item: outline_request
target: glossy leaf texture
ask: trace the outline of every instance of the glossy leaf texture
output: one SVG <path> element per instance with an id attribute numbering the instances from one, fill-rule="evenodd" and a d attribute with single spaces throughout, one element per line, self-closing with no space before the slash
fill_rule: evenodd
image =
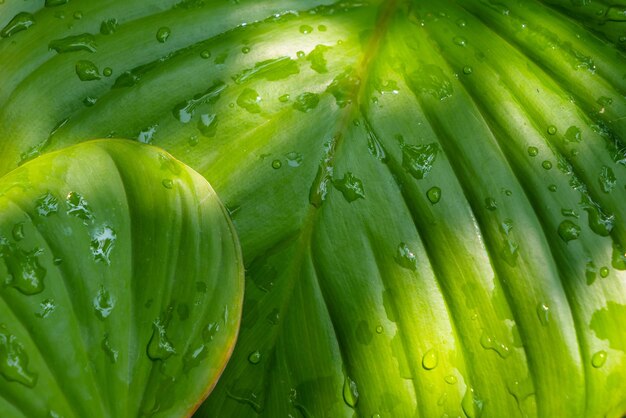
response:
<path id="1" fill-rule="evenodd" d="M 238 330 L 243 296 L 243 265 L 236 235 L 223 207 L 204 178 L 157 148 L 124 140 L 91 141 L 42 156 L 14 170 L 0 180 L 0 410 L 3 417 L 166 417 L 191 415 L 217 381 L 231 353 Z"/>
<path id="2" fill-rule="evenodd" d="M 5 171 L 34 156 L 90 138 L 123 137 L 160 146 L 207 177 L 229 209 L 241 241 L 246 269 L 246 292 L 240 336 L 231 362 L 197 417 L 457 417 L 620 417 L 626 410 L 626 101 L 623 1 L 503 1 L 477 0 L 353 1 L 112 1 L 107 3 L 72 0 L 55 8 L 5 1 L 6 21 L 25 10 L 36 22 L 0 41 L 0 163 Z"/>

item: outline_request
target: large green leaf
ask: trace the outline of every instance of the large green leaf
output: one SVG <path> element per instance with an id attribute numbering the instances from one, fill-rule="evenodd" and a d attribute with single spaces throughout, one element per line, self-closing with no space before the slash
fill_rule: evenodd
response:
<path id="1" fill-rule="evenodd" d="M 207 395 L 222 372 L 231 353 L 239 325 L 243 294 L 243 268 L 236 235 L 223 207 L 204 178 L 156 148 L 127 141 L 93 141 L 43 156 L 11 172 L 0 180 L 0 276 L 4 282 L 0 291 L 0 415 L 4 417 L 74 417 L 189 416 Z"/>
<path id="2" fill-rule="evenodd" d="M 246 296 L 240 339 L 226 372 L 198 416 L 410 417 L 468 416 L 617 417 L 626 411 L 626 166 L 626 71 L 624 1 L 551 1 L 431 0 L 399 1 L 200 1 L 75 1 L 42 10 L 36 2 L 6 1 L 6 20 L 29 7 L 35 24 L 0 41 L 0 165 L 5 171 L 36 155 L 94 137 L 124 137 L 159 145 L 206 176 L 228 207 L 241 239 L 247 271 Z"/>

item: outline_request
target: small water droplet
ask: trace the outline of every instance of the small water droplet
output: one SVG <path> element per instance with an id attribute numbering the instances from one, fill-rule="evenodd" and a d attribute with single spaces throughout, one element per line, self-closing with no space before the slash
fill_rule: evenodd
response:
<path id="1" fill-rule="evenodd" d="M 377 334 L 382 334 L 384 330 L 383 326 L 382 325 L 378 325 L 375 330 Z"/>
<path id="2" fill-rule="evenodd" d="M 0 32 L 0 37 L 4 38 L 9 37 L 19 32 L 27 29 L 32 26 L 35 22 L 34 16 L 30 13 L 26 12 L 22 12 L 15 15 L 5 26 Z"/>
<path id="3" fill-rule="evenodd" d="M 287 160 L 287 164 L 291 167 L 298 167 L 302 164 L 303 160 L 303 158 L 301 154 L 296 152 L 290 152 L 286 154 L 285 155 L 285 156 Z"/>
<path id="4" fill-rule="evenodd" d="M 79 193 L 71 191 L 66 197 L 67 214 L 78 218 L 83 220 L 83 223 L 86 225 L 93 221 L 93 215 L 90 207 L 87 201 Z"/>
<path id="5" fill-rule="evenodd" d="M 297 58 L 304 58 L 306 55 L 304 51 L 297 51 L 296 54 Z"/>
<path id="6" fill-rule="evenodd" d="M 581 142 L 582 138 L 581 130 L 578 127 L 574 126 L 570 126 L 567 130 L 564 136 L 564 137 L 567 141 L 575 143 L 577 142 Z"/>
<path id="7" fill-rule="evenodd" d="M 174 184 L 174 182 L 170 179 L 163 179 L 162 182 L 163 187 L 164 187 L 167 189 L 172 189 Z"/>
<path id="8" fill-rule="evenodd" d="M 585 271 L 586 283 L 588 285 L 590 285 L 594 283 L 596 279 L 596 274 L 597 272 L 595 264 L 591 261 L 589 261 L 586 265 Z"/>
<path id="9" fill-rule="evenodd" d="M 113 364 L 117 362 L 119 355 L 119 351 L 113 349 L 110 343 L 108 334 L 105 334 L 103 339 L 101 343 L 101 347 L 106 355 Z"/>
<path id="10" fill-rule="evenodd" d="M 463 74 L 468 75 L 472 74 L 473 72 L 473 68 L 470 66 L 464 66 L 462 72 L 463 70 Z"/>
<path id="11" fill-rule="evenodd" d="M 21 240 L 25 238 L 24 231 L 24 222 L 20 222 L 15 224 L 12 230 L 12 234 L 13 238 L 16 242 Z"/>
<path id="12" fill-rule="evenodd" d="M 358 402 L 359 398 L 359 394 L 356 382 L 355 382 L 350 378 L 346 374 L 343 387 L 343 398 L 346 404 L 352 408 L 355 408 Z"/>
<path id="13" fill-rule="evenodd" d="M 546 160 L 542 162 L 542 167 L 546 170 L 550 170 L 552 167 L 552 163 L 550 161 Z"/>
<path id="14" fill-rule="evenodd" d="M 544 303 L 539 303 L 537 306 L 536 310 L 538 318 L 540 322 L 543 326 L 547 326 L 549 322 L 550 318 L 550 309 L 548 305 Z"/>
<path id="15" fill-rule="evenodd" d="M 58 199 L 49 192 L 44 195 L 38 198 L 35 205 L 36 212 L 41 216 L 48 216 L 58 212 Z"/>
<path id="16" fill-rule="evenodd" d="M 93 62 L 86 60 L 79 60 L 75 66 L 75 71 L 77 75 L 81 81 L 92 81 L 101 79 L 98 68 Z"/>
<path id="17" fill-rule="evenodd" d="M 111 76 L 113 72 L 112 68 L 108 67 L 107 67 L 103 69 L 103 74 L 105 77 L 109 77 Z"/>
<path id="18" fill-rule="evenodd" d="M 537 147 L 531 146 L 527 148 L 527 151 L 529 156 L 533 157 L 537 156 L 539 152 Z"/>
<path id="19" fill-rule="evenodd" d="M 284 94 L 278 97 L 279 102 L 284 103 L 288 102 L 290 98 L 290 95 L 288 94 Z"/>
<path id="20" fill-rule="evenodd" d="M 28 295 L 38 294 L 44 290 L 44 279 L 47 273 L 46 269 L 40 265 L 38 257 L 42 252 L 40 249 L 36 248 L 31 251 L 26 251 L 2 237 L 0 237 L 0 257 L 4 259 L 9 275 L 7 279 L 7 285 L 15 288 L 23 294 Z"/>
<path id="21" fill-rule="evenodd" d="M 413 271 L 417 271 L 417 259 L 415 255 L 411 250 L 406 243 L 402 242 L 398 245 L 395 257 L 395 261 L 401 266 L 405 268 Z"/>
<path id="22" fill-rule="evenodd" d="M 40 311 L 35 313 L 35 316 L 39 318 L 45 319 L 46 318 L 55 311 L 56 307 L 55 301 L 52 299 L 46 299 L 40 303 Z"/>
<path id="23" fill-rule="evenodd" d="M 261 353 L 257 350 L 249 354 L 248 359 L 249 362 L 254 365 L 258 364 L 260 362 L 262 357 Z"/>
<path id="24" fill-rule="evenodd" d="M 548 190 L 551 192 L 556 192 L 558 188 L 556 185 L 552 184 L 548 186 Z"/>
<path id="25" fill-rule="evenodd" d="M 114 296 L 109 293 L 102 285 L 93 300 L 93 306 L 97 316 L 101 319 L 106 319 L 110 315 L 112 311 L 115 306 L 116 300 Z"/>
<path id="26" fill-rule="evenodd" d="M 552 125 L 549 125 L 547 129 L 547 133 L 550 135 L 555 135 L 557 133 L 557 129 L 556 126 Z"/>
<path id="27" fill-rule="evenodd" d="M 426 194 L 429 201 L 433 204 L 435 204 L 439 202 L 441 197 L 441 189 L 438 187 L 433 187 L 428 190 Z"/>
<path id="28" fill-rule="evenodd" d="M 272 161 L 271 165 L 273 169 L 280 169 L 282 166 L 282 162 L 279 160 L 277 159 Z"/>
<path id="29" fill-rule="evenodd" d="M 211 57 L 211 52 L 208 50 L 205 50 L 201 51 L 200 55 L 202 59 L 207 59 Z"/>
<path id="30" fill-rule="evenodd" d="M 83 13 L 81 11 L 77 11 L 73 14 L 73 18 L 76 20 L 81 20 L 83 17 Z"/>
<path id="31" fill-rule="evenodd" d="M 425 178 L 430 172 L 436 159 L 439 148 L 435 142 L 427 145 L 402 145 L 402 166 L 415 178 L 419 180 Z"/>
<path id="32" fill-rule="evenodd" d="M 423 356 L 422 360 L 422 364 L 423 368 L 427 370 L 431 370 L 437 367 L 439 359 L 438 356 L 437 351 L 433 349 L 431 349 L 426 352 Z"/>
<path id="33" fill-rule="evenodd" d="M 601 188 L 604 193 L 610 193 L 615 187 L 617 183 L 616 177 L 613 171 L 610 167 L 606 166 L 602 166 L 599 181 Z"/>
<path id="34" fill-rule="evenodd" d="M 48 48 L 57 52 L 58 53 L 64 53 L 78 51 L 96 52 L 97 48 L 95 37 L 91 34 L 87 33 L 70 36 L 60 39 L 53 40 L 49 43 Z"/>
<path id="35" fill-rule="evenodd" d="M 293 104 L 293 108 L 297 110 L 305 113 L 310 111 L 316 108 L 318 104 L 320 99 L 318 94 L 307 92 L 305 92 L 297 96 Z"/>
<path id="36" fill-rule="evenodd" d="M 445 382 L 451 385 L 457 383 L 457 378 L 453 375 L 449 375 L 444 378 Z"/>
<path id="37" fill-rule="evenodd" d="M 166 27 L 161 27 L 157 30 L 156 34 L 156 38 L 159 43 L 164 43 L 167 41 L 171 34 L 171 32 L 170 28 Z"/>
<path id="38" fill-rule="evenodd" d="M 156 134 L 158 127 L 159 126 L 155 124 L 155 125 L 150 126 L 143 129 L 138 133 L 137 140 L 139 142 L 147 144 L 151 144 L 153 141 L 154 135 Z"/>
<path id="39" fill-rule="evenodd" d="M 594 368 L 598 368 L 602 367 L 605 363 L 607 358 L 607 352 L 603 350 L 599 351 L 594 354 L 593 355 L 591 361 L 592 365 Z"/>
<path id="40" fill-rule="evenodd" d="M 465 20 L 463 19 L 458 19 L 456 22 L 457 26 L 461 28 L 465 28 L 467 24 Z"/>
<path id="41" fill-rule="evenodd" d="M 600 275 L 603 279 L 604 278 L 608 277 L 609 273 L 609 271 L 608 267 L 604 266 L 600 268 Z"/>
<path id="42" fill-rule="evenodd" d="M 313 31 L 313 27 L 312 27 L 308 25 L 301 25 L 299 29 L 300 33 L 305 34 L 309 34 Z"/>
<path id="43" fill-rule="evenodd" d="M 247 46 L 244 47 L 243 46 L 241 50 L 243 54 L 248 54 L 251 50 L 251 48 Z"/>
<path id="44" fill-rule="evenodd" d="M 171 356 L 171 355 L 177 353 L 173 345 L 169 340 L 166 333 L 167 321 L 163 321 L 160 317 L 152 323 L 153 332 L 147 348 L 147 355 L 152 360 L 165 360 Z"/>
<path id="45" fill-rule="evenodd" d="M 249 88 L 245 88 L 238 97 L 236 101 L 238 105 L 246 110 L 251 113 L 260 113 L 261 111 L 260 103 L 262 99 L 261 98 L 257 91 Z"/>
<path id="46" fill-rule="evenodd" d="M 68 3 L 69 0 L 45 0 L 45 7 L 54 7 L 62 5 Z"/>
<path id="47" fill-rule="evenodd" d="M 18 342 L 17 337 L 9 334 L 0 333 L 0 373 L 8 382 L 17 382 L 29 388 L 33 388 L 36 384 L 38 375 L 27 370 L 28 368 L 29 359 L 22 344 Z"/>
<path id="48" fill-rule="evenodd" d="M 506 359 L 510 355 L 510 351 L 509 347 L 493 338 L 483 331 L 480 341 L 481 346 L 485 349 L 490 349 L 496 352 L 501 358 Z"/>
<path id="49" fill-rule="evenodd" d="M 491 211 L 495 211 L 497 208 L 497 203 L 495 199 L 490 197 L 485 199 L 485 206 L 487 210 Z"/>
<path id="50" fill-rule="evenodd" d="M 364 191 L 362 181 L 350 172 L 346 172 L 343 178 L 338 180 L 338 179 L 333 180 L 333 184 L 336 189 L 340 191 L 348 202 L 353 202 L 359 199 L 364 199 Z"/>
<path id="51" fill-rule="evenodd" d="M 118 22 L 116 18 L 111 18 L 105 20 L 101 22 L 100 29 L 100 33 L 103 35 L 109 35 L 117 31 L 118 26 Z"/>
<path id="52" fill-rule="evenodd" d="M 570 241 L 575 240 L 580 236 L 581 230 L 580 226 L 569 220 L 565 220 L 559 225 L 558 229 L 558 233 L 562 240 L 566 242 Z"/>
<path id="53" fill-rule="evenodd" d="M 461 403 L 462 408 L 467 418 L 479 418 L 482 414 L 484 406 L 484 401 L 479 398 L 472 387 L 467 387 L 467 389 Z"/>
<path id="54" fill-rule="evenodd" d="M 459 36 L 453 38 L 454 45 L 455 44 L 459 46 L 465 47 L 467 43 L 466 39 L 462 37 L 457 37 Z"/>
<path id="55" fill-rule="evenodd" d="M 97 262 L 103 262 L 109 265 L 110 263 L 110 255 L 113 248 L 114 248 L 117 237 L 116 232 L 108 226 L 105 226 L 95 231 L 92 235 L 90 245 L 91 251 L 94 258 Z"/>
<path id="56" fill-rule="evenodd" d="M 327 27 L 324 25 L 320 24 L 321 25 L 318 25 L 317 29 L 319 29 L 317 30 L 321 32 L 325 32 L 327 31 Z"/>

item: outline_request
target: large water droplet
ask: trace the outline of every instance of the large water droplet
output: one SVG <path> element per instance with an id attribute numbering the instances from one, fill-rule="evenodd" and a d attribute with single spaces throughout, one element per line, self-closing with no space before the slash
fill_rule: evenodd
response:
<path id="1" fill-rule="evenodd" d="M 493 337 L 489 336 L 484 330 L 480 340 L 481 346 L 485 349 L 490 349 L 494 351 L 502 358 L 506 359 L 510 355 L 510 351 L 509 347 L 502 343 L 498 341 Z"/>
<path id="2" fill-rule="evenodd" d="M 352 103 L 353 100 L 358 92 L 361 81 L 352 69 L 348 68 L 342 73 L 336 76 L 326 89 L 326 93 L 331 93 L 335 98 L 337 106 L 342 108 Z"/>
<path id="3" fill-rule="evenodd" d="M 305 24 L 306 25 L 301 25 L 299 29 L 300 33 L 305 34 L 309 34 L 313 31 L 313 27 L 310 26 Z"/>
<path id="4" fill-rule="evenodd" d="M 350 172 L 346 172 L 343 178 L 338 180 L 337 179 L 333 181 L 334 186 L 342 193 L 344 197 L 348 202 L 352 202 L 358 199 L 364 199 L 364 191 L 362 181 Z"/>
<path id="5" fill-rule="evenodd" d="M 23 346 L 19 343 L 14 335 L 0 333 L 0 373 L 7 381 L 20 383 L 27 387 L 32 388 L 36 385 L 37 379 L 37 374 L 28 371 L 28 364 L 29 360 Z"/>
<path id="6" fill-rule="evenodd" d="M 108 226 L 104 226 L 93 233 L 90 245 L 92 254 L 95 260 L 99 262 L 103 262 L 110 265 L 110 255 L 117 238 L 116 232 Z"/>
<path id="7" fill-rule="evenodd" d="M 319 73 L 326 73 L 328 72 L 326 59 L 324 55 L 326 51 L 330 49 L 330 47 L 323 45 L 316 45 L 316 47 L 307 55 L 306 60 L 311 62 L 311 69 Z"/>
<path id="8" fill-rule="evenodd" d="M 70 36 L 64 38 L 51 41 L 48 46 L 48 48 L 55 51 L 58 53 L 64 53 L 78 51 L 96 52 L 97 48 L 95 37 L 91 34 L 87 33 Z"/>
<path id="9" fill-rule="evenodd" d="M 424 145 L 410 145 L 402 144 L 402 165 L 415 179 L 422 179 L 426 177 L 432 169 L 434 163 L 439 149 L 438 145 L 435 143 Z"/>
<path id="10" fill-rule="evenodd" d="M 54 213 L 58 212 L 58 199 L 49 192 L 44 195 L 38 198 L 35 205 L 35 209 L 39 216 L 48 216 Z"/>
<path id="11" fill-rule="evenodd" d="M 261 111 L 260 103 L 262 99 L 261 98 L 257 91 L 249 88 L 245 88 L 238 97 L 236 101 L 238 105 L 246 110 L 251 113 L 260 113 Z"/>
<path id="12" fill-rule="evenodd" d="M 422 360 L 422 364 L 423 368 L 427 370 L 431 370 L 437 367 L 439 360 L 437 351 L 435 349 L 431 349 L 426 352 L 423 356 Z"/>
<path id="13" fill-rule="evenodd" d="M 582 138 L 581 130 L 578 127 L 574 126 L 570 126 L 567 130 L 564 136 L 565 139 L 570 142 L 574 143 L 581 142 Z"/>
<path id="14" fill-rule="evenodd" d="M 84 224 L 87 225 L 93 221 L 93 215 L 90 207 L 87 201 L 83 197 L 83 196 L 76 192 L 69 192 L 66 198 L 67 210 L 67 214 L 82 219 Z"/>
<path id="15" fill-rule="evenodd" d="M 305 113 L 317 107 L 319 100 L 319 95 L 313 93 L 305 92 L 297 96 L 292 106 L 295 109 Z"/>
<path id="16" fill-rule="evenodd" d="M 441 197 L 441 189 L 438 187 L 433 187 L 428 190 L 426 194 L 429 201 L 433 204 L 434 204 L 438 203 Z"/>
<path id="17" fill-rule="evenodd" d="M 40 265 L 37 257 L 43 252 L 37 248 L 31 251 L 26 251 L 2 237 L 0 237 L 0 257 L 4 259 L 9 275 L 7 281 L 7 285 L 15 288 L 25 295 L 33 295 L 44 291 L 44 281 L 47 271 Z"/>
<path id="18" fill-rule="evenodd" d="M 0 37 L 4 38 L 9 37 L 19 32 L 27 29 L 35 23 L 34 16 L 30 13 L 26 12 L 22 12 L 15 15 L 5 26 L 0 32 Z"/>
<path id="19" fill-rule="evenodd" d="M 164 360 L 168 358 L 173 354 L 177 352 L 176 351 L 173 345 L 169 340 L 166 333 L 166 329 L 167 323 L 160 318 L 158 318 L 152 323 L 153 333 L 147 348 L 147 354 L 150 359 L 155 360 Z"/>
<path id="20" fill-rule="evenodd" d="M 159 43 L 165 43 L 171 35 L 171 31 L 170 28 L 166 27 L 161 27 L 157 30 L 156 34 L 156 38 Z"/>
<path id="21" fill-rule="evenodd" d="M 462 400 L 461 406 L 467 418 L 480 418 L 482 414 L 484 406 L 484 401 L 479 398 L 472 387 L 468 387 Z"/>
<path id="22" fill-rule="evenodd" d="M 112 311 L 115 306 L 116 300 L 114 296 L 107 290 L 102 286 L 101 286 L 93 300 L 93 306 L 97 315 L 101 319 L 105 319 L 110 315 Z"/>
<path id="23" fill-rule="evenodd" d="M 214 137 L 217 131 L 218 119 L 216 114 L 201 114 L 198 123 L 198 128 L 202 135 L 206 137 Z"/>
<path id="24" fill-rule="evenodd" d="M 591 361 L 592 365 L 594 368 L 598 368 L 602 367 L 605 363 L 607 358 L 607 352 L 603 350 L 599 351 L 594 354 L 593 355 Z"/>
<path id="25" fill-rule="evenodd" d="M 101 79 L 98 68 L 93 62 L 86 60 L 79 60 L 75 66 L 75 71 L 77 75 L 81 81 L 92 81 Z"/>
<path id="26" fill-rule="evenodd" d="M 402 242 L 398 245 L 395 257 L 395 261 L 401 266 L 408 269 L 413 271 L 417 270 L 417 259 L 415 255 L 406 243 Z"/>
<path id="27" fill-rule="evenodd" d="M 346 404 L 352 408 L 355 408 L 358 402 L 359 398 L 359 394 L 356 382 L 353 381 L 350 377 L 346 375 L 345 378 L 343 388 L 343 398 Z"/>
<path id="28" fill-rule="evenodd" d="M 600 172 L 599 182 L 603 192 L 606 193 L 610 193 L 615 187 L 617 183 L 617 180 L 613 171 L 610 167 L 602 166 L 601 173 Z"/>
<path id="29" fill-rule="evenodd" d="M 566 242 L 570 241 L 575 240 L 580 236 L 581 230 L 580 226 L 569 220 L 565 220 L 559 225 L 558 229 L 558 233 L 562 240 Z"/>

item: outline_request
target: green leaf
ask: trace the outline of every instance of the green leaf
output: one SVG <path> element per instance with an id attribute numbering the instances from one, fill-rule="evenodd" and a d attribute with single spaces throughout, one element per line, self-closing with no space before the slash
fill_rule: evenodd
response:
<path id="1" fill-rule="evenodd" d="M 106 8 L 95 2 L 77 0 L 40 11 L 34 2 L 6 3 L 6 23 L 19 12 L 33 13 L 35 24 L 0 41 L 0 173 L 37 155 L 95 137 L 124 137 L 161 146 L 208 178 L 230 211 L 241 241 L 247 278 L 242 327 L 234 355 L 215 390 L 196 416 L 420 417 L 620 417 L 626 410 L 625 310 L 626 302 L 626 62 L 621 1 L 508 0 L 304 1 L 110 1 Z M 49 52 L 50 41 L 91 33 L 97 51 Z M 94 63 L 101 79 L 81 82 L 75 67 L 82 59 Z M 155 36 L 164 26 L 170 30 L 165 43 Z"/>
<path id="2" fill-rule="evenodd" d="M 0 410 L 5 417 L 75 417 L 186 416 L 193 412 L 214 386 L 230 355 L 239 326 L 243 295 L 243 268 L 236 234 L 222 205 L 205 179 L 159 149 L 127 141 L 112 140 L 88 142 L 37 158 L 0 178 Z"/>

